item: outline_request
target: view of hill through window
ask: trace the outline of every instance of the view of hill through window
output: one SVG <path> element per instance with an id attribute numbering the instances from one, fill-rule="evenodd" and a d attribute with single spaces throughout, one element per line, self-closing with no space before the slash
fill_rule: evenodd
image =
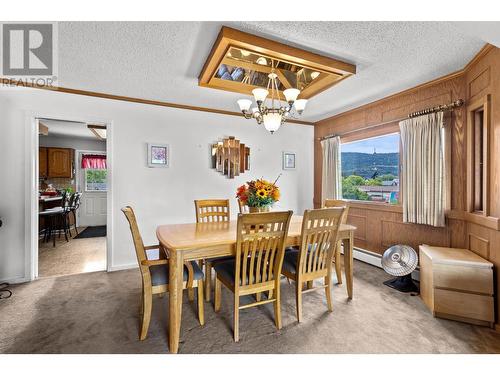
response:
<path id="1" fill-rule="evenodd" d="M 382 136 L 348 143 L 341 145 L 342 190 L 342 195 L 344 199 L 363 200 L 385 202 L 396 202 L 399 191 L 399 134 L 390 134 Z"/>

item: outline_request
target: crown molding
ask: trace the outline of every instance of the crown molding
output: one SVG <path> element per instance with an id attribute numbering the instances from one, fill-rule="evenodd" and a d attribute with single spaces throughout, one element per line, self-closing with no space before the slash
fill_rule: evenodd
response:
<path id="1" fill-rule="evenodd" d="M 117 95 L 91 91 L 60 87 L 53 87 L 39 86 L 29 83 L 19 82 L 8 78 L 0 77 L 1 84 L 53 91 L 64 93 L 94 97 L 122 101 L 187 110 L 197 111 L 242 117 L 244 116 L 239 112 L 236 112 L 206 107 L 194 106 L 184 104 L 161 101 Z M 355 111 L 362 107 L 374 105 L 400 95 L 408 94 L 423 88 L 453 79 L 462 75 L 472 67 L 475 63 L 496 47 L 488 43 L 461 69 L 452 73 L 399 92 L 338 114 L 313 122 L 289 119 L 287 123 L 306 125 L 319 125 L 324 122 L 334 119 L 338 117 Z"/>
<path id="2" fill-rule="evenodd" d="M 184 104 L 161 101 L 124 96 L 105 93 L 54 86 L 56 87 L 38 86 L 33 84 L 6 78 L 4 77 L 0 77 L 1 84 L 6 85 L 51 91 L 70 94 L 94 97 L 142 104 L 166 107 L 178 109 L 197 111 L 233 116 L 244 117 L 242 113 L 206 107 L 194 106 Z M 289 123 L 305 125 L 316 125 L 312 122 L 290 119 L 285 122 Z"/>

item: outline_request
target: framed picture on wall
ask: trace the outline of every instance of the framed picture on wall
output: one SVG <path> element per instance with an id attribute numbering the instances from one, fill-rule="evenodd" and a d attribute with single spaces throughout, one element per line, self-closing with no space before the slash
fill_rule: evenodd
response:
<path id="1" fill-rule="evenodd" d="M 169 149 L 169 144 L 165 144 L 147 143 L 147 149 L 148 167 L 153 168 L 165 168 L 169 167 L 170 162 Z"/>
<path id="2" fill-rule="evenodd" d="M 295 170 L 296 168 L 296 153 L 294 152 L 283 151 L 282 156 L 283 171 L 284 170 Z"/>

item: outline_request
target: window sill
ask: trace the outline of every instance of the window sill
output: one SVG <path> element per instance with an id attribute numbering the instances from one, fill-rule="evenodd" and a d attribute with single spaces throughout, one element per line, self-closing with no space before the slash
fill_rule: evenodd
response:
<path id="1" fill-rule="evenodd" d="M 399 204 L 394 204 L 379 202 L 366 201 L 350 200 L 345 200 L 351 208 L 356 208 L 363 209 L 380 211 L 393 212 L 402 213 L 402 206 Z"/>

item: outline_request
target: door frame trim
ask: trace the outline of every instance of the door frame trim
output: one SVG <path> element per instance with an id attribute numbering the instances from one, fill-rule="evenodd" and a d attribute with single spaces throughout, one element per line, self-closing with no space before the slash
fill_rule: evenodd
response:
<path id="1" fill-rule="evenodd" d="M 81 150 L 75 149 L 75 185 L 78 191 L 79 184 L 80 186 L 81 169 L 78 165 L 80 164 L 80 158 L 79 160 L 80 154 L 82 154 L 89 153 L 99 155 L 107 155 L 106 151 Z M 77 214 L 77 219 L 75 223 L 76 226 L 79 220 L 79 216 Z M 109 190 L 109 188 L 107 188 L 106 193 L 106 199 L 108 198 L 107 193 Z M 106 142 L 107 144 L 107 140 L 106 138 Z M 83 188 L 82 191 L 83 193 Z"/>
<path id="2" fill-rule="evenodd" d="M 39 176 L 39 145 L 38 122 L 38 118 L 46 118 L 77 122 L 92 123 L 102 123 L 106 125 L 107 134 L 106 143 L 107 166 L 108 172 L 108 188 L 106 197 L 107 215 L 106 223 L 107 227 L 106 248 L 106 272 L 113 270 L 112 261 L 114 252 L 113 243 L 113 229 L 114 217 L 112 208 L 113 202 L 113 121 L 109 119 L 87 117 L 83 117 L 79 115 L 62 113 L 46 113 L 35 111 L 25 111 L 25 189 L 25 234 L 25 264 L 24 281 L 32 281 L 38 278 L 38 229 L 39 223 L 38 218 Z"/>

